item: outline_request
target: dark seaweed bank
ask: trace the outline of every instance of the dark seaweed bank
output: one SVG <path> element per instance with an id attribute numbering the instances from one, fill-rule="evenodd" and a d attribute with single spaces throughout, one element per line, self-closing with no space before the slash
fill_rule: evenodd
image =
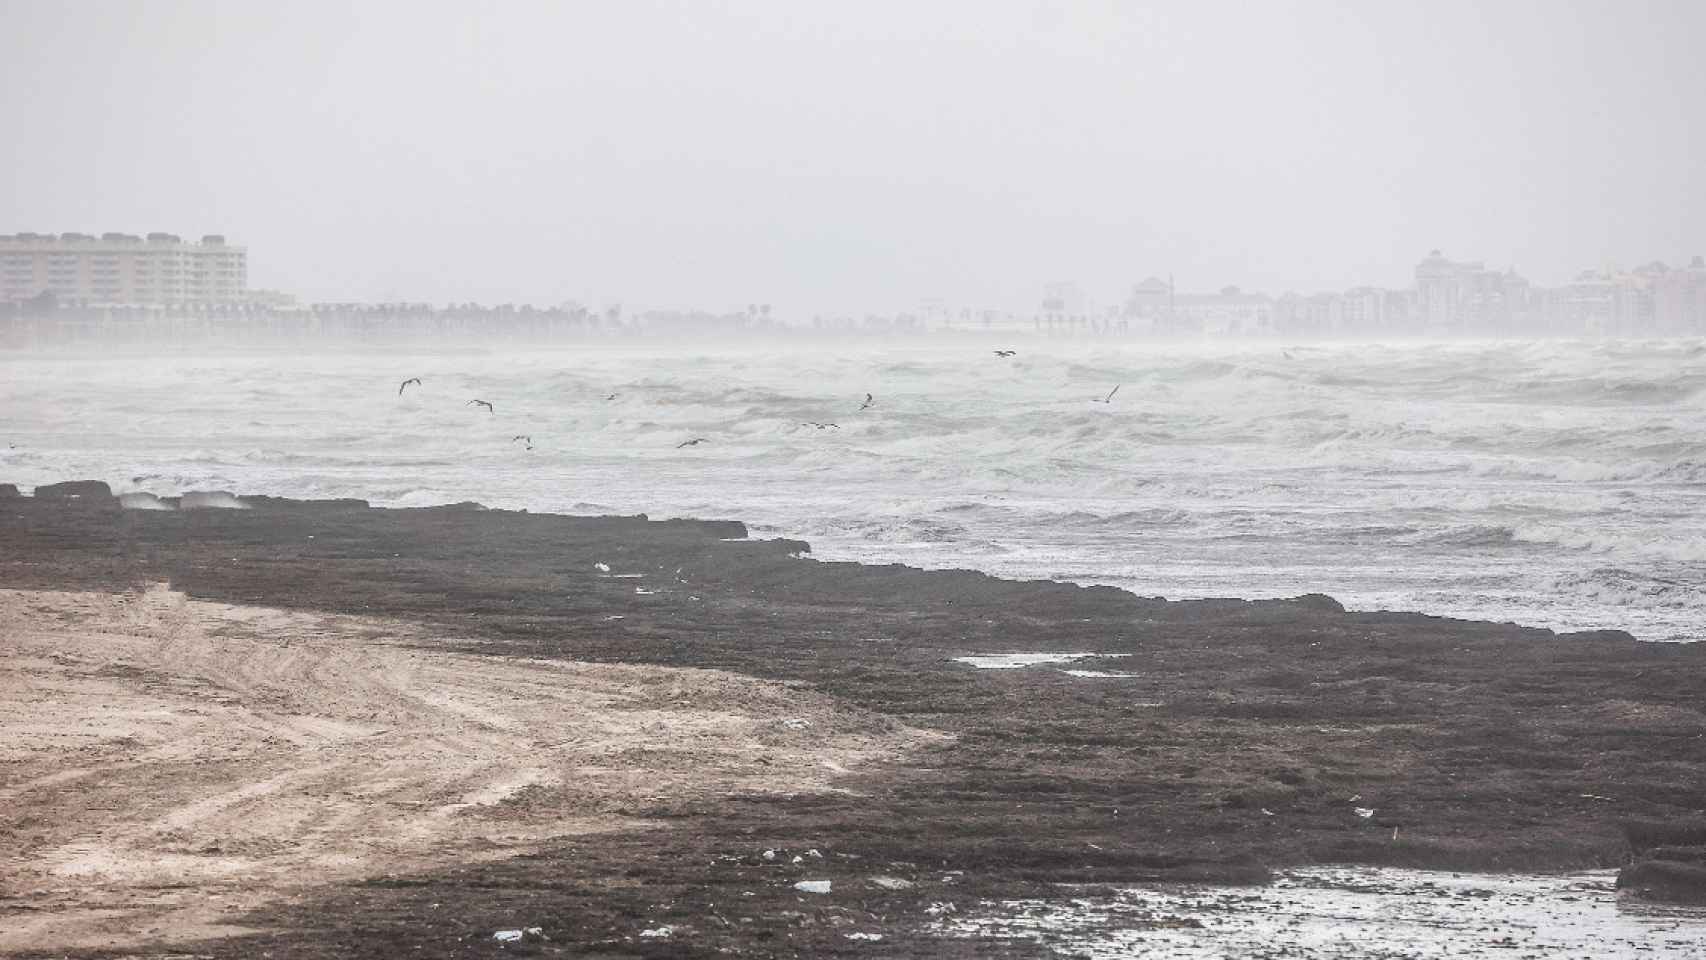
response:
<path id="1" fill-rule="evenodd" d="M 196 598 L 404 618 L 434 627 L 445 647 L 491 654 L 724 669 L 807 688 L 949 737 L 901 763 L 852 777 L 845 793 L 658 802 L 637 812 L 653 829 L 563 840 L 532 856 L 330 888 L 250 918 L 273 932 L 205 947 L 217 956 L 384 957 L 416 955 L 831 956 L 1032 954 L 1041 946 L 940 941 L 929 929 L 943 911 L 984 897 L 1058 896 L 1057 883 L 1105 885 L 1174 879 L 1261 883 L 1276 866 L 1336 862 L 1474 870 L 1541 870 L 1665 863 L 1626 871 L 1629 889 L 1699 898 L 1696 825 L 1706 816 L 1706 645 L 1641 643 L 1618 630 L 1576 634 L 1400 613 L 1347 612 L 1331 599 L 1164 601 L 1107 588 L 999 580 L 978 573 L 815 562 L 801 541 L 748 539 L 740 522 L 542 515 L 463 506 L 375 510 L 358 501 L 302 502 L 242 496 L 243 509 L 124 509 L 100 487 L 81 486 L 0 501 L 0 588 L 121 590 L 164 581 Z M 958 656 L 1064 651 L 1108 655 L 1079 677 L 1056 665 L 976 670 Z M 552 939 L 495 944 L 494 928 L 542 925 Z M 800 894 L 793 882 L 830 878 L 833 894 Z M 674 926 L 669 941 L 635 939 L 639 926 Z M 880 931 L 882 941 L 848 939 L 849 931 Z"/>

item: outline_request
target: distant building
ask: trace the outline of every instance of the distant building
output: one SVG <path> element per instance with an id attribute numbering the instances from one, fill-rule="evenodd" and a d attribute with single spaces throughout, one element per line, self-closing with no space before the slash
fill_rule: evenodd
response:
<path id="1" fill-rule="evenodd" d="M 246 249 L 228 244 L 222 235 L 206 235 L 197 244 L 168 233 L 153 233 L 143 236 L 109 232 L 98 237 L 81 233 L 48 234 L 20 233 L 0 236 L 0 302 L 28 300 L 46 295 L 67 304 L 159 306 L 238 303 L 245 300 L 247 283 Z"/>
<path id="2" fill-rule="evenodd" d="M 1489 269 L 1480 261 L 1451 262 L 1435 249 L 1415 267 L 1415 299 L 1413 320 L 1420 323 L 1420 328 L 1408 332 L 1435 334 L 1504 334 L 1537 332 L 1542 323 L 1536 295 L 1530 283 L 1512 270 L 1501 272 Z"/>
<path id="3" fill-rule="evenodd" d="M 1171 305 L 1175 328 L 1180 331 L 1214 336 L 1265 335 L 1274 333 L 1274 301 L 1266 295 L 1246 292 L 1235 286 L 1227 286 L 1214 294 L 1174 294 Z"/>
<path id="4" fill-rule="evenodd" d="M 1670 269 L 1661 264 L 1655 265 L 1658 269 L 1651 280 L 1652 314 L 1655 332 L 1668 335 L 1687 334 L 1697 335 L 1706 334 L 1706 258 L 1695 256 L 1687 268 Z"/>
<path id="5" fill-rule="evenodd" d="M 1124 318 L 1132 331 L 1139 333 L 1176 333 L 1176 323 L 1173 285 L 1170 280 L 1164 281 L 1154 276 L 1150 276 L 1135 286 L 1126 300 L 1123 311 Z"/>

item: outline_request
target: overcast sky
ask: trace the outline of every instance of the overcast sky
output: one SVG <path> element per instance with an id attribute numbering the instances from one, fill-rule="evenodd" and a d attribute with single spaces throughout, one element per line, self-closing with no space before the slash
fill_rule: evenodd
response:
<path id="1" fill-rule="evenodd" d="M 1706 1 L 1429 0 L 1425 2 L 853 2 L 362 3 L 0 2 L 0 154 L 10 174 L 0 198 L 0 230 L 224 233 L 250 247 L 250 282 L 307 298 L 726 306 L 767 301 L 790 313 L 906 310 L 933 296 L 956 306 L 1033 310 L 1044 281 L 1069 278 L 1104 304 L 1147 275 L 1175 274 L 1181 290 L 1237 285 L 1274 292 L 1408 284 L 1413 263 L 1433 246 L 1554 284 L 1580 269 L 1706 254 Z"/>

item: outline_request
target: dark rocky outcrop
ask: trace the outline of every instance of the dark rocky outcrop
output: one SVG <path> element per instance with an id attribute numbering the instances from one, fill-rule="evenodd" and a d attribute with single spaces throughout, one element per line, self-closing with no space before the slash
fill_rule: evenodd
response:
<path id="1" fill-rule="evenodd" d="M 836 870 L 836 891 L 876 869 L 915 881 L 913 890 L 884 890 L 862 908 L 889 918 L 919 917 L 932 898 L 962 902 L 1060 895 L 1057 884 L 1124 884 L 1173 879 L 1260 881 L 1265 868 L 1300 863 L 1356 862 L 1451 869 L 1564 870 L 1650 861 L 1630 868 L 1625 888 L 1679 899 L 1698 889 L 1687 851 L 1704 845 L 1706 644 L 1633 643 L 1614 633 L 1559 638 L 1549 630 L 1397 612 L 1344 611 L 1328 599 L 1163 601 L 1105 587 L 807 559 L 807 543 L 743 539 L 740 523 L 569 516 L 453 507 L 397 510 L 243 497 L 253 510 L 108 512 L 28 497 L 0 509 L 0 588 L 128 591 L 160 582 L 207 600 L 403 619 L 417 625 L 422 646 L 500 656 L 720 669 L 815 691 L 873 719 L 940 734 L 914 753 L 849 774 L 845 791 L 660 797 L 642 813 L 662 825 L 631 833 L 565 838 L 530 856 L 432 869 L 399 882 L 279 905 L 247 925 L 280 932 L 254 944 L 282 960 L 462 952 L 471 923 L 508 927 L 520 902 L 532 915 L 574 917 L 557 945 L 591 955 L 632 936 L 635 917 L 692 923 L 694 956 L 851 956 L 839 919 L 789 926 L 704 923 L 716 904 L 739 902 L 772 916 L 799 908 L 796 894 L 757 853 L 769 848 L 822 851 L 810 870 Z M 973 670 L 964 655 L 1042 651 L 1111 655 L 1099 677 L 1076 677 L 1053 665 L 1007 670 Z M 908 920 L 882 926 L 891 955 L 954 955 Z M 526 802 L 574 803 L 566 785 Z M 959 956 L 995 955 L 981 942 Z"/>
<path id="2" fill-rule="evenodd" d="M 113 495 L 107 483 L 97 480 L 82 480 L 55 483 L 35 487 L 34 496 L 38 498 L 77 498 L 95 500 L 112 500 Z"/>
<path id="3" fill-rule="evenodd" d="M 1600 643 L 1613 642 L 1628 643 L 1637 642 L 1637 638 L 1632 634 L 1626 631 L 1614 629 L 1601 629 L 1597 630 L 1566 632 L 1557 634 L 1560 640 L 1590 643 Z"/>
<path id="4" fill-rule="evenodd" d="M 0 483 L 0 499 L 8 499 L 21 497 L 21 493 L 19 489 L 15 484 L 9 483 Z"/>
<path id="5" fill-rule="evenodd" d="M 1706 904 L 1706 865 L 1662 860 L 1645 860 L 1625 868 L 1619 872 L 1616 883 L 1618 889 L 1644 898 L 1691 903 Z"/>
<path id="6" fill-rule="evenodd" d="M 1656 821 L 1652 820 L 1626 819 L 1619 824 L 1632 851 L 1638 855 L 1645 854 L 1662 847 L 1693 847 L 1706 845 L 1706 820 L 1696 819 Z"/>

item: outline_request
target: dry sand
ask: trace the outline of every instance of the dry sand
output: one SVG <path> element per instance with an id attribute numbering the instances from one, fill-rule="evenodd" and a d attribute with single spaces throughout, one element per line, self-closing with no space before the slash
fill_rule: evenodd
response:
<path id="1" fill-rule="evenodd" d="M 238 918 L 257 905 L 292 898 L 317 885 L 524 853 L 550 837 L 635 827 L 649 803 L 736 793 L 798 793 L 846 789 L 846 775 L 901 756 L 929 736 L 873 714 L 841 707 L 819 694 L 712 670 L 531 660 L 430 651 L 421 627 L 401 622 L 202 602 L 159 588 L 129 595 L 0 590 L 0 952 L 164 945 L 241 933 Z"/>

